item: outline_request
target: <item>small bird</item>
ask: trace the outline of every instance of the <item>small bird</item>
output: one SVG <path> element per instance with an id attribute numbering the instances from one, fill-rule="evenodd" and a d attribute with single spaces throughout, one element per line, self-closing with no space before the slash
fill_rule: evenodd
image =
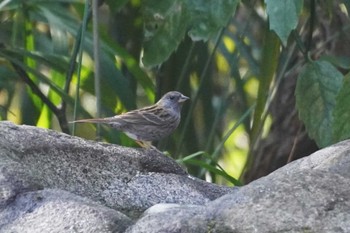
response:
<path id="1" fill-rule="evenodd" d="M 133 139 L 142 147 L 148 148 L 152 147 L 151 143 L 154 141 L 159 140 L 171 134 L 179 125 L 181 116 L 181 108 L 184 102 L 190 98 L 176 91 L 172 91 L 167 93 L 154 105 L 130 111 L 123 114 L 105 118 L 89 119 L 84 119 L 71 122 L 69 123 L 101 123 L 110 125 L 111 127 L 124 132 L 128 136 Z"/>

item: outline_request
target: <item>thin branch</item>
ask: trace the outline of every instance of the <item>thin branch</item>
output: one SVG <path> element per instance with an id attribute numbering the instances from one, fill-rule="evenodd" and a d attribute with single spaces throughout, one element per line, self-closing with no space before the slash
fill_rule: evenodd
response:
<path id="1" fill-rule="evenodd" d="M 187 56 L 181 71 L 177 84 L 175 90 L 179 90 L 186 76 L 186 72 L 188 71 L 188 68 L 191 62 L 189 61 L 191 60 L 193 56 L 193 52 L 195 47 L 195 44 L 192 40 L 191 45 Z"/>
<path id="2" fill-rule="evenodd" d="M 290 163 L 292 161 L 295 154 L 295 150 L 298 142 L 298 136 L 299 136 L 301 132 L 302 126 L 299 126 L 299 128 L 296 135 L 295 134 L 295 139 L 294 137 L 292 148 L 289 154 L 288 158 L 287 163 Z"/>
<path id="3" fill-rule="evenodd" d="M 99 118 L 101 117 L 101 85 L 100 64 L 100 52 L 99 54 L 100 48 L 98 24 L 98 13 L 99 7 L 98 0 L 93 0 L 92 8 L 93 18 L 93 45 L 94 67 L 95 81 L 94 83 L 95 87 L 96 105 L 97 113 L 96 117 Z M 97 123 L 96 128 L 96 134 L 97 138 L 100 138 L 101 134 L 101 125 Z"/>
<path id="4" fill-rule="evenodd" d="M 313 33 L 315 25 L 315 11 L 316 9 L 315 4 L 315 0 L 311 0 L 310 3 L 310 24 L 305 47 L 306 47 L 306 53 L 308 53 L 311 49 Z"/>
<path id="5" fill-rule="evenodd" d="M 293 35 L 297 46 L 299 50 L 303 55 L 306 61 L 307 60 L 309 59 L 308 51 L 305 46 L 305 45 L 302 41 L 297 31 L 293 29 L 292 34 Z"/>
<path id="6" fill-rule="evenodd" d="M 70 132 L 68 127 L 68 123 L 64 113 L 61 109 L 57 108 L 41 91 L 37 85 L 32 81 L 27 73 L 20 67 L 16 64 L 12 62 L 11 63 L 12 65 L 19 76 L 31 89 L 33 93 L 39 97 L 43 103 L 47 105 L 50 110 L 55 114 L 59 122 L 62 132 L 69 134 Z"/>

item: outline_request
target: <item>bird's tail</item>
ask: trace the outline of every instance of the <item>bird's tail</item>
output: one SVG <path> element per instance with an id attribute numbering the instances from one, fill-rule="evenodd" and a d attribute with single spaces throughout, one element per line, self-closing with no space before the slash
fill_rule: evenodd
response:
<path id="1" fill-rule="evenodd" d="M 116 120 L 115 119 L 114 117 L 109 117 L 107 118 L 102 118 L 88 119 L 84 119 L 73 121 L 68 122 L 70 123 L 105 123 L 107 124 L 112 122 Z"/>

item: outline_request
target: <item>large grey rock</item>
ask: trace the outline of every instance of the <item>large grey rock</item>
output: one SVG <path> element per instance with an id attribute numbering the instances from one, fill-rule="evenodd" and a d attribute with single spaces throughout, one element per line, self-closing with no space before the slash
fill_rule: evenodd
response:
<path id="1" fill-rule="evenodd" d="M 35 233 L 48 232 L 52 233 L 57 232 L 98 232 L 102 233 L 111 232 L 123 232 L 132 222 L 129 218 L 115 210 L 99 205 L 85 198 L 82 198 L 67 192 L 59 190 L 47 190 L 27 192 L 18 195 L 15 200 L 8 205 L 0 214 L 0 226 L 1 232 Z"/>
<path id="2" fill-rule="evenodd" d="M 60 200 L 60 190 L 64 190 L 73 194 L 88 198 L 99 206 L 99 210 L 104 206 L 112 209 L 119 214 L 117 219 L 124 223 L 116 230 L 120 231 L 130 224 L 130 219 L 121 214 L 122 213 L 131 218 L 137 218 L 143 211 L 157 203 L 170 203 L 203 205 L 227 193 L 235 191 L 234 189 L 211 184 L 189 176 L 175 161 L 156 150 L 150 150 L 127 148 L 109 144 L 89 141 L 50 130 L 29 126 L 18 126 L 8 122 L 0 122 L 0 211 L 14 210 L 11 206 L 21 198 L 21 202 L 32 202 L 31 196 L 25 195 L 29 192 L 37 192 L 41 190 L 54 189 L 59 191 L 51 193 L 52 199 Z M 22 224 L 18 229 L 22 229 L 30 224 L 23 219 L 23 215 L 9 214 L 0 216 L 0 232 L 6 226 L 10 229 L 17 229 L 10 223 L 14 222 Z M 69 215 L 65 217 L 75 219 L 74 213 L 81 217 L 81 210 L 76 210 L 64 212 Z M 61 214 L 53 209 L 49 214 L 32 216 L 28 219 L 49 216 L 53 213 Z M 8 219 L 8 216 L 16 216 L 20 219 Z M 50 219 L 42 219 L 43 222 L 50 222 Z M 96 210 L 97 215 L 105 213 Z M 57 232 L 63 232 L 61 227 Z M 62 205 L 63 210 L 68 207 Z"/>
<path id="3" fill-rule="evenodd" d="M 129 232 L 252 232 L 350 232 L 350 141 L 345 141 L 319 151 L 307 157 L 291 163 L 269 175 L 253 182 L 238 189 L 216 186 L 188 176 L 185 171 L 171 159 L 155 150 L 134 149 L 101 143 L 91 142 L 56 132 L 28 126 L 17 126 L 7 122 L 0 122 L 0 232 Z"/>
<path id="4" fill-rule="evenodd" d="M 226 195 L 205 205 L 190 206 L 186 205 L 168 205 L 162 204 L 156 205 L 146 211 L 136 224 L 130 227 L 127 232 L 214 232 L 257 232 L 261 233 L 268 232 L 318 232 L 350 232 L 350 141 L 346 141 L 319 151 L 308 157 L 296 161 L 266 176 L 241 188 L 238 192 Z"/>

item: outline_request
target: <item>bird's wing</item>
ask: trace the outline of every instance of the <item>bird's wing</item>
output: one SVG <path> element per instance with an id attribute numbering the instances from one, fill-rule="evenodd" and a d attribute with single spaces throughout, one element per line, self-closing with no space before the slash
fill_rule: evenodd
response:
<path id="1" fill-rule="evenodd" d="M 147 107 L 140 109 L 128 112 L 124 114 L 116 116 L 116 117 L 125 122 L 130 124 L 137 125 L 160 125 L 164 124 L 167 118 L 170 114 L 169 113 L 166 109 L 161 108 L 156 105 L 152 105 L 154 106 Z"/>

